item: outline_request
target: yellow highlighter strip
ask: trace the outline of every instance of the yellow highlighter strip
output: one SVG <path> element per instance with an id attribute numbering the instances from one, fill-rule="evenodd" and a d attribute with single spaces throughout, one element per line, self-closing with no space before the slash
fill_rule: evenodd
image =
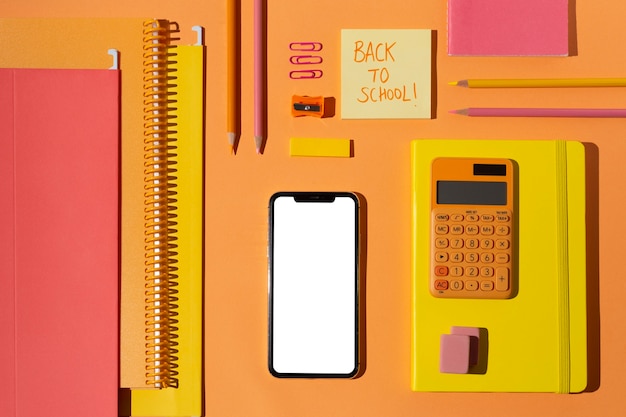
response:
<path id="1" fill-rule="evenodd" d="M 311 138 L 290 138 L 290 156 L 305 157 L 341 157 L 348 158 L 352 157 L 352 141 L 349 139 L 333 139 Z"/>

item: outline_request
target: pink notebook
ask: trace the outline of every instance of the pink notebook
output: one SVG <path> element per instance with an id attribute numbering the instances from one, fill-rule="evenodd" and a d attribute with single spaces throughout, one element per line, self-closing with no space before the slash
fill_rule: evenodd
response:
<path id="1" fill-rule="evenodd" d="M 462 56 L 567 56 L 569 51 L 568 30 L 568 0 L 448 0 L 448 54 Z"/>
<path id="2" fill-rule="evenodd" d="M 0 327 L 3 333 L 0 348 L 0 415 L 24 417 L 53 416 L 116 416 L 119 378 L 118 331 L 118 258 L 119 70 L 68 70 L 0 69 L 0 304 Z"/>

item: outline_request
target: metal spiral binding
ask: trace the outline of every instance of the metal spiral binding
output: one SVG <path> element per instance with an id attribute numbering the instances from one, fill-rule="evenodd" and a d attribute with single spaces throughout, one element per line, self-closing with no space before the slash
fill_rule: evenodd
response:
<path id="1" fill-rule="evenodd" d="M 168 113 L 174 102 L 168 94 L 168 88 L 171 81 L 168 71 L 170 35 L 169 21 L 152 20 L 144 23 L 143 38 L 144 122 L 144 189 L 146 304 L 146 383 L 157 388 L 176 387 L 178 383 L 176 330 L 177 301 L 176 232 L 176 193 L 173 182 L 176 170 L 172 159 L 176 148 Z"/>

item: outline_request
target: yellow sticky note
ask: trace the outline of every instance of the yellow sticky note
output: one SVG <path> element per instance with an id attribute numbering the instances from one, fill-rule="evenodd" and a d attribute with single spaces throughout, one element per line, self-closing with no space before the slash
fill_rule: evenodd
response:
<path id="1" fill-rule="evenodd" d="M 370 30 L 344 29 L 341 33 L 341 119 L 428 119 L 432 117 L 431 104 L 432 31 L 425 29 L 374 29 Z"/>
<path id="2" fill-rule="evenodd" d="M 291 138 L 290 143 L 290 156 L 297 156 L 322 157 L 351 157 L 351 139 L 331 139 L 309 138 Z"/>

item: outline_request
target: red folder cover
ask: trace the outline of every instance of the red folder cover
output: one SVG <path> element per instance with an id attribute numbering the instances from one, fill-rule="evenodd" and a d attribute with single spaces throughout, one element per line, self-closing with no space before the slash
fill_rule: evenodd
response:
<path id="1" fill-rule="evenodd" d="M 118 246 L 119 134 L 119 70 L 74 70 L 0 69 L 0 225 L 0 326 L 3 336 L 0 345 L 0 415 L 24 417 L 50 415 L 79 416 L 117 416 L 119 315 L 118 293 L 119 260 Z"/>

